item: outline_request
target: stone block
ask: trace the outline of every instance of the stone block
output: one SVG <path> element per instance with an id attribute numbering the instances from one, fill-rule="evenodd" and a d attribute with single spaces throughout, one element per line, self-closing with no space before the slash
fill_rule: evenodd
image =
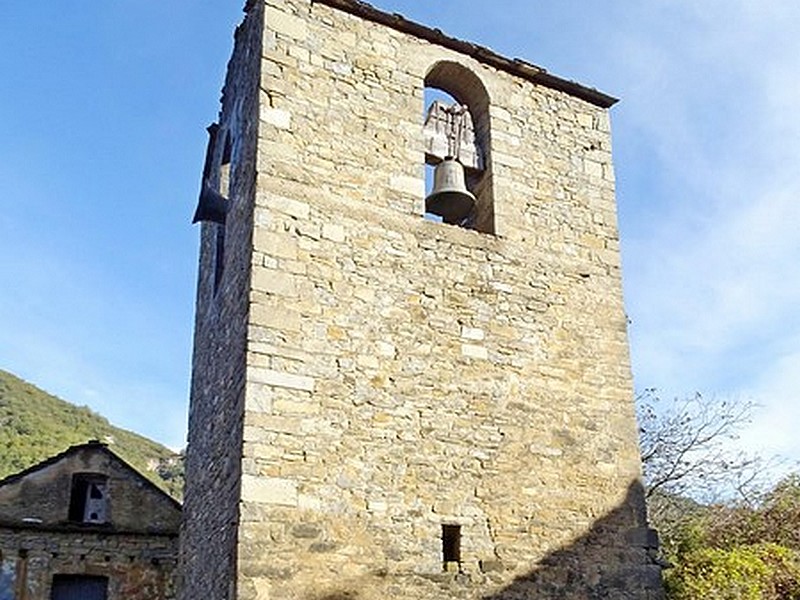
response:
<path id="1" fill-rule="evenodd" d="M 466 357 L 483 360 L 488 359 L 488 353 L 487 349 L 481 346 L 470 344 L 461 344 L 461 354 Z"/>
<path id="2" fill-rule="evenodd" d="M 640 527 L 629 530 L 626 534 L 626 538 L 629 543 L 634 546 L 640 547 L 657 549 L 659 546 L 659 539 L 658 532 L 654 529 L 646 527 Z"/>
<path id="3" fill-rule="evenodd" d="M 602 178 L 604 174 L 603 168 L 603 164 L 595 161 L 587 159 L 583 161 L 584 172 L 591 177 Z"/>
<path id="4" fill-rule="evenodd" d="M 260 117 L 261 121 L 280 129 L 290 129 L 291 125 L 291 113 L 285 110 L 261 106 L 260 111 Z"/>
<path id="5" fill-rule="evenodd" d="M 267 28 L 279 34 L 285 35 L 298 40 L 305 40 L 308 34 L 306 21 L 300 18 L 267 5 L 266 10 L 265 21 Z"/>
<path id="6" fill-rule="evenodd" d="M 250 367 L 248 370 L 248 380 L 252 382 L 277 387 L 300 390 L 310 392 L 314 390 L 314 378 L 312 377 L 287 373 L 265 368 L 260 368 Z"/>
<path id="7" fill-rule="evenodd" d="M 322 225 L 321 235 L 323 239 L 327 239 L 336 242 L 345 242 L 345 233 L 344 229 L 341 225 L 330 223 L 326 223 Z"/>
<path id="8" fill-rule="evenodd" d="M 290 480 L 273 477 L 258 476 L 243 474 L 241 485 L 241 497 L 243 501 L 263 504 L 296 507 L 298 503 L 298 494 L 296 482 Z"/>
<path id="9" fill-rule="evenodd" d="M 281 235 L 261 228 L 257 228 L 254 234 L 254 246 L 255 250 L 272 256 L 294 260 L 297 258 L 297 247 L 295 239 L 287 235 Z"/>
<path id="10" fill-rule="evenodd" d="M 292 308 L 268 302 L 256 301 L 251 304 L 250 314 L 253 321 L 261 326 L 286 331 L 299 331 L 301 328 L 301 321 L 300 314 Z"/>
<path id="11" fill-rule="evenodd" d="M 424 179 L 417 177 L 413 177 L 402 175 L 392 175 L 389 180 L 389 188 L 391 189 L 414 197 L 423 198 L 425 194 L 425 183 Z"/>
<path id="12" fill-rule="evenodd" d="M 253 280 L 252 285 L 254 290 L 261 291 L 273 295 L 291 298 L 297 297 L 297 292 L 295 284 L 295 276 L 277 269 L 255 268 L 253 272 Z"/>
<path id="13" fill-rule="evenodd" d="M 262 196 L 263 200 L 259 201 L 265 206 L 284 214 L 303 220 L 308 219 L 310 211 L 310 206 L 306 203 L 286 197 L 274 194 L 267 193 Z"/>
<path id="14" fill-rule="evenodd" d="M 485 333 L 483 329 L 463 326 L 461 328 L 461 337 L 465 339 L 477 341 L 482 341 L 485 337 Z"/>

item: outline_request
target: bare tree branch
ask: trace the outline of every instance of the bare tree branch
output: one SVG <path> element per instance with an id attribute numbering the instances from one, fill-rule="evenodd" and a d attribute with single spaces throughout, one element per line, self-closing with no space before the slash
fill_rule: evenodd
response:
<path id="1" fill-rule="evenodd" d="M 660 493 L 681 495 L 704 501 L 717 500 L 723 496 L 746 498 L 749 494 L 748 490 L 758 482 L 759 459 L 734 451 L 734 442 L 740 429 L 750 421 L 754 407 L 751 402 L 707 399 L 699 394 L 669 402 L 662 401 L 651 388 L 637 395 L 637 408 L 640 430 L 640 443 L 648 498 Z"/>

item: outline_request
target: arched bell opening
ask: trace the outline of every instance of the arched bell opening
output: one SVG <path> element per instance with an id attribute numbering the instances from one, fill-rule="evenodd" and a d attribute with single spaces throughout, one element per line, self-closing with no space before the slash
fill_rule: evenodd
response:
<path id="1" fill-rule="evenodd" d="M 426 179 L 426 217 L 486 233 L 494 233 L 494 214 L 490 148 L 489 96 L 481 81 L 472 71 L 455 62 L 443 61 L 432 66 L 425 79 L 425 102 L 423 134 L 425 143 Z"/>

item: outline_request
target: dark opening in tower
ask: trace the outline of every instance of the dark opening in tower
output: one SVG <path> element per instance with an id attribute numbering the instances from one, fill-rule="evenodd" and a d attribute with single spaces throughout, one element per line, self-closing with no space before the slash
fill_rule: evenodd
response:
<path id="1" fill-rule="evenodd" d="M 442 524 L 442 556 L 444 569 L 449 571 L 449 566 L 454 564 L 457 565 L 461 562 L 461 525 Z"/>

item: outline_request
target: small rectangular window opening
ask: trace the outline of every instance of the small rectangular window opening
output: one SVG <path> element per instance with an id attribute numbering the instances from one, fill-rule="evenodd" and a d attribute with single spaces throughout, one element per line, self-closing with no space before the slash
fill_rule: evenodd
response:
<path id="1" fill-rule="evenodd" d="M 443 562 L 446 568 L 449 563 L 461 563 L 461 525 L 444 524 L 442 527 L 442 544 Z"/>

